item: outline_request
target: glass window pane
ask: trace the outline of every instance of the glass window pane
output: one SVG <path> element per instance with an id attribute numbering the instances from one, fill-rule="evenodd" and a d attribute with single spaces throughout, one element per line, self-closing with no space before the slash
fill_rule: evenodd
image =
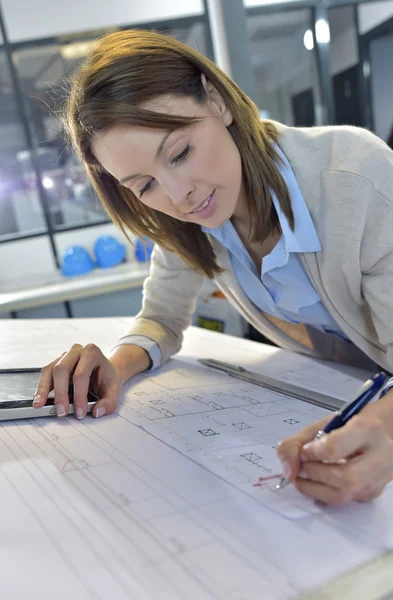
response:
<path id="1" fill-rule="evenodd" d="M 64 45 L 46 45 L 22 48 L 15 52 L 16 63 L 28 108 L 29 120 L 39 156 L 40 171 L 48 202 L 50 216 L 53 228 L 58 230 L 66 227 L 106 221 L 108 218 L 88 179 L 84 168 L 70 148 L 66 145 L 60 123 L 56 115 L 68 93 L 71 76 L 88 52 L 91 42 L 78 42 Z M 23 165 L 25 178 L 32 178 L 28 153 L 24 153 L 20 160 Z"/>
<path id="2" fill-rule="evenodd" d="M 26 140 L 21 121 L 18 114 L 14 91 L 5 52 L 1 48 L 0 53 L 0 75 L 1 79 L 0 96 L 0 239 L 9 239 L 25 234 L 46 232 L 45 222 L 29 154 L 26 150 Z"/>
<path id="3" fill-rule="evenodd" d="M 249 34 L 252 65 L 255 76 L 257 91 L 256 101 L 261 111 L 262 116 L 276 120 L 288 125 L 311 126 L 320 123 L 321 119 L 319 81 L 312 35 L 312 13 L 308 8 L 268 13 L 248 15 L 247 22 Z"/>

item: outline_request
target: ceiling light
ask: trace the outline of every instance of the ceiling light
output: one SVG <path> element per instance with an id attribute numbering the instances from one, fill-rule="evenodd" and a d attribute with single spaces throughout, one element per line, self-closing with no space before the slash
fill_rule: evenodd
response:
<path id="1" fill-rule="evenodd" d="M 43 186 L 45 189 L 49 189 L 53 188 L 54 184 L 54 183 L 52 179 L 48 177 L 44 177 L 42 182 Z"/>
<path id="2" fill-rule="evenodd" d="M 313 33 L 311 29 L 309 29 L 305 32 L 304 37 L 304 39 L 303 40 L 305 48 L 310 51 L 313 50 L 314 46 L 314 40 Z"/>
<path id="3" fill-rule="evenodd" d="M 316 33 L 316 38 L 318 43 L 325 44 L 329 43 L 330 39 L 330 32 L 329 25 L 325 19 L 319 19 L 316 23 L 315 27 Z"/>

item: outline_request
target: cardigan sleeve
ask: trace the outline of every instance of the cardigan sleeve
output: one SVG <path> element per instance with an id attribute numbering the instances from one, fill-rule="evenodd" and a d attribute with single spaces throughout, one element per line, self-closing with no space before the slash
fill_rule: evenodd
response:
<path id="1" fill-rule="evenodd" d="M 385 347 L 386 357 L 390 372 L 393 373 L 393 250 L 381 258 L 367 274 L 363 274 L 362 281 L 362 288 L 365 299 L 370 309 L 372 320 L 377 333 L 380 344 Z"/>
<path id="2" fill-rule="evenodd" d="M 143 303 L 141 312 L 137 315 L 131 330 L 124 336 L 135 335 L 142 335 L 157 343 L 161 351 L 163 364 L 181 348 L 184 330 L 190 325 L 193 313 L 195 309 L 197 295 L 200 290 L 204 279 L 204 275 L 196 271 L 186 264 L 183 259 L 175 253 L 161 248 L 156 245 L 153 252 L 150 273 L 144 284 L 143 291 Z"/>
<path id="3" fill-rule="evenodd" d="M 383 185 L 389 188 L 382 193 L 378 191 L 377 184 L 382 177 L 372 181 L 373 188 L 368 205 L 368 210 L 365 222 L 361 245 L 362 285 L 362 292 L 370 311 L 373 324 L 377 334 L 379 343 L 383 346 L 389 371 L 393 374 L 393 153 L 387 149 L 380 157 L 379 167 L 384 166 Z M 386 193 L 390 188 L 390 194 Z"/>

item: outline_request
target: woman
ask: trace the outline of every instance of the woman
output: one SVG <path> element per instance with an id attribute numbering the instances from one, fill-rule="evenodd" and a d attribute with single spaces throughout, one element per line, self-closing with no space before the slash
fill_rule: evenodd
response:
<path id="1" fill-rule="evenodd" d="M 101 398 L 92 411 L 95 418 L 113 412 L 122 383 L 138 373 L 158 366 L 179 350 L 184 329 L 188 326 L 204 275 L 214 278 L 227 297 L 253 326 L 283 348 L 366 368 L 393 371 L 393 238 L 393 154 L 383 142 L 362 129 L 340 127 L 297 129 L 266 121 L 260 122 L 257 108 L 235 84 L 204 56 L 173 39 L 142 30 L 115 33 L 101 39 L 75 79 L 65 115 L 69 134 L 109 215 L 122 230 L 148 236 L 156 243 L 150 276 L 145 283 L 143 308 L 133 327 L 107 359 L 95 345 L 74 346 L 43 369 L 34 405 L 40 408 L 54 387 L 58 416 L 68 414 L 68 378 L 73 374 L 77 418 L 86 414 L 86 395 L 91 377 Z M 278 445 L 284 473 L 302 493 L 331 504 L 375 498 L 393 477 L 393 390 L 323 441 L 309 443 L 321 426 L 321 421 Z M 323 461 L 345 458 L 346 462 L 334 465 Z"/>

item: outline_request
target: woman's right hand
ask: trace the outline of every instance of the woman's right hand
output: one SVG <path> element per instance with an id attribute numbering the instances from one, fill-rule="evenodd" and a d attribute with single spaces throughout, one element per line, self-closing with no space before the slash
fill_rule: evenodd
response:
<path id="1" fill-rule="evenodd" d="M 76 417 L 81 420 L 87 413 L 87 395 L 89 388 L 98 396 L 99 400 L 94 406 L 92 412 L 93 416 L 97 418 L 111 413 L 115 410 L 118 396 L 124 381 L 119 368 L 105 356 L 95 344 L 89 344 L 84 347 L 79 344 L 74 344 L 70 350 L 43 367 L 34 397 L 33 406 L 39 408 L 45 405 L 50 392 L 54 390 L 55 403 L 57 416 L 62 417 L 67 415 L 69 410 L 69 399 L 68 392 L 70 379 L 72 379 L 74 390 L 74 406 Z"/>

